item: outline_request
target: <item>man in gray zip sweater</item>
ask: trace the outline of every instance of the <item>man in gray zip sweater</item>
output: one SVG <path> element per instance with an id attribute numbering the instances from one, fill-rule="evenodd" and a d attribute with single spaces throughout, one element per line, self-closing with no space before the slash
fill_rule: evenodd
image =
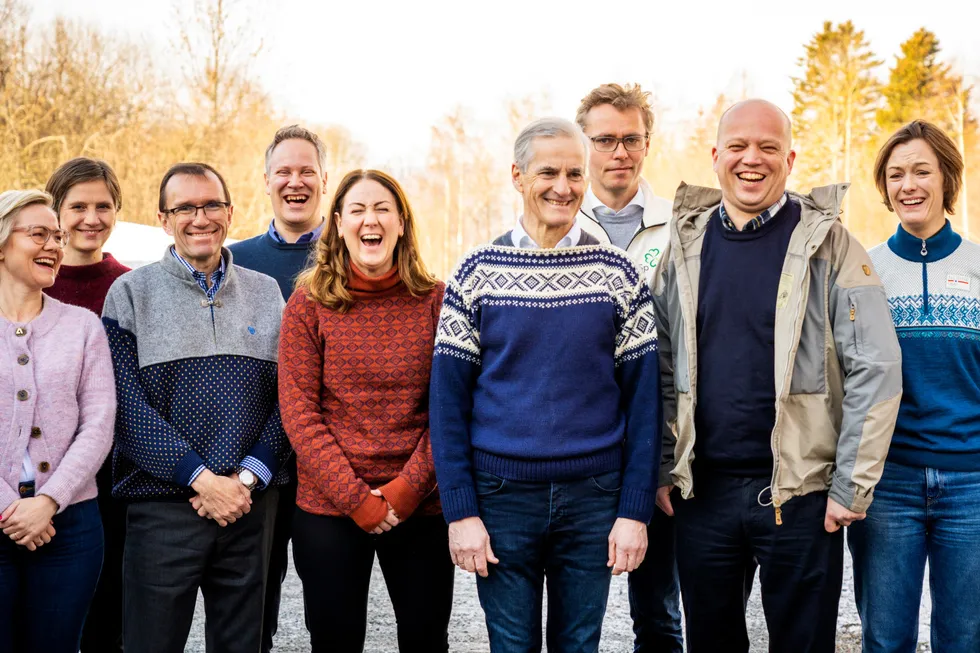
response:
<path id="1" fill-rule="evenodd" d="M 834 652 L 836 621 L 843 575 L 843 527 L 864 517 L 883 468 L 901 397 L 900 353 L 884 291 L 865 251 L 837 219 L 846 185 L 816 189 L 808 196 L 785 192 L 786 181 L 795 160 L 789 118 L 770 102 L 750 100 L 733 105 L 721 118 L 713 159 L 721 190 L 681 186 L 676 197 L 670 244 L 656 275 L 654 292 L 660 342 L 665 415 L 672 427 L 665 443 L 658 504 L 677 520 L 677 554 L 690 653 L 749 650 L 745 621 L 745 580 L 758 562 L 772 653 Z"/>

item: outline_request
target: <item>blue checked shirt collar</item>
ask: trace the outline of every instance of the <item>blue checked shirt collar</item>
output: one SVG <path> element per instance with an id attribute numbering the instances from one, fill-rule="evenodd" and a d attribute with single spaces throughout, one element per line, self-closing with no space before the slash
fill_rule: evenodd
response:
<path id="1" fill-rule="evenodd" d="M 325 225 L 325 220 L 321 219 L 320 225 L 310 232 L 303 234 L 297 239 L 296 244 L 308 243 L 318 238 L 323 230 Z M 275 227 L 274 219 L 270 224 L 268 234 L 275 242 L 282 244 L 288 244 L 286 240 L 281 236 Z"/>
<path id="2" fill-rule="evenodd" d="M 746 232 L 757 230 L 770 220 L 781 210 L 788 200 L 788 194 L 784 193 L 779 200 L 753 219 L 747 222 L 741 231 Z M 719 209 L 719 213 L 723 226 L 727 231 L 738 232 L 739 230 L 735 224 L 728 215 L 722 202 Z"/>
<path id="3" fill-rule="evenodd" d="M 195 269 L 191 264 L 178 254 L 172 245 L 170 249 L 172 256 L 183 265 L 192 275 L 206 295 L 209 301 L 213 301 L 223 279 L 225 272 L 225 263 L 224 256 L 220 257 L 219 267 L 210 276 L 211 285 L 209 289 L 206 274 Z"/>

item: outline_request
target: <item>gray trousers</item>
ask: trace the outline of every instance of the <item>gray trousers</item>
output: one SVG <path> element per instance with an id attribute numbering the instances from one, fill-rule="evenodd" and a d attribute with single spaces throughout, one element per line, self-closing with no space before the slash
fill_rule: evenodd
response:
<path id="1" fill-rule="evenodd" d="M 123 650 L 141 653 L 183 653 L 192 622 L 199 588 L 204 597 L 207 653 L 259 653 L 261 641 L 265 587 L 277 502 L 277 489 L 271 489 L 254 495 L 250 513 L 223 529 L 212 520 L 199 517 L 188 502 L 137 502 L 127 506 L 126 539 L 123 562 Z"/>

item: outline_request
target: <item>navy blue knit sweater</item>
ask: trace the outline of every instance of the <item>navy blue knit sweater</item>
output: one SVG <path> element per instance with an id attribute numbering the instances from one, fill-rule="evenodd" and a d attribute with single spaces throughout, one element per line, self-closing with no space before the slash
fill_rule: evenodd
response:
<path id="1" fill-rule="evenodd" d="M 481 246 L 463 260 L 448 283 L 435 347 L 430 390 L 430 432 L 444 514 L 448 522 L 479 515 L 472 471 L 483 470 L 507 479 L 534 481 L 572 480 L 622 468 L 624 477 L 618 516 L 649 522 L 653 512 L 661 427 L 659 372 L 652 302 L 644 277 L 622 251 L 599 245 L 547 250 L 524 250 L 503 246 Z"/>
<path id="2" fill-rule="evenodd" d="M 235 263 L 243 267 L 260 272 L 272 277 L 277 281 L 284 299 L 288 299 L 293 291 L 296 276 L 306 267 L 309 256 L 317 244 L 315 239 L 306 243 L 279 243 L 267 233 L 230 245 L 229 248 L 235 259 Z"/>
<path id="3" fill-rule="evenodd" d="M 725 229 L 717 212 L 711 217 L 705 232 L 701 256 L 697 318 L 698 354 L 698 402 L 695 413 L 695 453 L 698 467 L 741 476 L 767 476 L 772 473 L 773 463 L 771 436 L 775 420 L 774 338 L 777 291 L 790 238 L 800 219 L 800 205 L 790 199 L 778 213 L 756 230 L 733 232 Z"/>

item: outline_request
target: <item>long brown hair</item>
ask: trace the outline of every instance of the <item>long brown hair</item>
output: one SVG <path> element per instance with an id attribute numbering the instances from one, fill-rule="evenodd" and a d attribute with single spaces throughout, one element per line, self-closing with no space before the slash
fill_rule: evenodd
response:
<path id="1" fill-rule="evenodd" d="M 341 181 L 333 197 L 326 224 L 316 244 L 314 262 L 299 274 L 296 280 L 296 288 L 305 288 L 308 296 L 324 306 L 345 313 L 350 309 L 354 300 L 347 288 L 350 260 L 350 254 L 336 224 L 335 216 L 342 213 L 345 197 L 353 186 L 363 180 L 373 180 L 385 187 L 395 198 L 398 212 L 404 223 L 404 234 L 399 238 L 394 250 L 394 262 L 400 278 L 413 296 L 420 296 L 432 290 L 437 282 L 436 278 L 428 272 L 421 258 L 416 234 L 414 214 L 403 190 L 396 180 L 382 171 L 371 169 L 358 169 L 348 173 Z"/>

